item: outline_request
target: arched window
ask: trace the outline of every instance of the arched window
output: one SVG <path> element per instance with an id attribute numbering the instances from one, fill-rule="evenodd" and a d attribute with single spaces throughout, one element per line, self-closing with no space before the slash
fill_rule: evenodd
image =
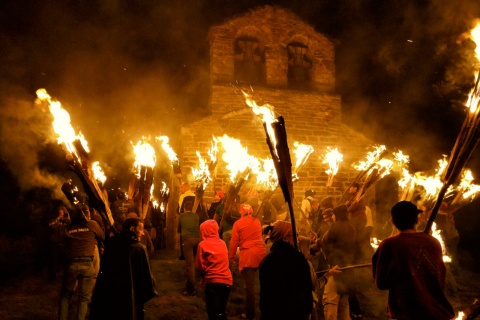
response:
<path id="1" fill-rule="evenodd" d="M 265 59 L 264 50 L 259 42 L 256 38 L 248 37 L 240 37 L 235 42 L 234 70 L 235 74 L 235 80 L 241 83 L 244 83 L 258 85 L 265 85 Z"/>
<path id="2" fill-rule="evenodd" d="M 311 75 L 312 65 L 313 59 L 310 57 L 307 46 L 301 43 L 297 42 L 293 42 L 287 45 L 288 59 L 288 83 L 289 87 L 297 89 L 308 89 L 311 81 Z"/>

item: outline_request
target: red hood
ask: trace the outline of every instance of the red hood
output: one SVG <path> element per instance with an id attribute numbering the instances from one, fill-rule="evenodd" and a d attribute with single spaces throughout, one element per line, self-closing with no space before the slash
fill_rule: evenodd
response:
<path id="1" fill-rule="evenodd" d="M 218 232 L 219 228 L 217 223 L 215 220 L 211 219 L 204 222 L 200 225 L 200 232 L 203 240 L 207 239 L 208 238 L 219 238 L 219 234 Z"/>

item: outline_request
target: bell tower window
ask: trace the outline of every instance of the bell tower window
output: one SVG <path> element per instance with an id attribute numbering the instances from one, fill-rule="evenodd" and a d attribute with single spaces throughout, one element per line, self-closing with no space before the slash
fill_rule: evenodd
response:
<path id="1" fill-rule="evenodd" d="M 313 60 L 309 55 L 308 48 L 306 45 L 297 42 L 293 42 L 287 46 L 288 58 L 288 83 L 289 87 L 296 89 L 308 89 L 311 81 L 312 64 Z"/>
<path id="2" fill-rule="evenodd" d="M 235 80 L 241 83 L 244 83 L 256 85 L 265 85 L 265 59 L 264 50 L 257 39 L 249 37 L 240 37 L 235 42 L 235 49 L 234 64 Z"/>

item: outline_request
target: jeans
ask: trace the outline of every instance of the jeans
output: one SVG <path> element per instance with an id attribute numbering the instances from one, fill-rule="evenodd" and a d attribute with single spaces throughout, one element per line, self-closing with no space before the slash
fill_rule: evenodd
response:
<path id="1" fill-rule="evenodd" d="M 247 319 L 255 319 L 255 294 L 254 290 L 255 280 L 255 274 L 258 268 L 244 268 L 241 272 L 242 277 L 244 281 L 245 292 L 246 296 L 246 302 L 245 306 Z"/>
<path id="2" fill-rule="evenodd" d="M 224 320 L 228 319 L 226 313 L 226 308 L 231 289 L 230 285 L 219 283 L 207 283 L 205 287 L 205 293 L 206 307 L 209 320 Z"/>
<path id="3" fill-rule="evenodd" d="M 59 320 L 66 320 L 68 317 L 69 302 L 74 294 L 74 288 L 77 281 L 78 281 L 77 289 L 78 301 L 77 315 L 76 319 L 81 320 L 85 319 L 92 294 L 94 285 L 94 276 L 95 272 L 94 270 L 92 258 L 80 258 L 82 259 L 73 260 L 66 262 L 63 274 L 61 296 L 59 306 Z"/>
<path id="4" fill-rule="evenodd" d="M 200 241 L 200 238 L 188 238 L 183 241 L 182 245 L 184 257 L 185 257 L 186 269 L 185 273 L 187 278 L 186 289 L 189 293 L 194 293 L 195 289 L 195 256 L 198 245 Z"/>

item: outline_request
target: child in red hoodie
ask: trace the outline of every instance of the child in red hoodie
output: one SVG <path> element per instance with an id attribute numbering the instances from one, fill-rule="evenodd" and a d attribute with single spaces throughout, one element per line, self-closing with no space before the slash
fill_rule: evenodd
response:
<path id="1" fill-rule="evenodd" d="M 205 290 L 206 307 L 209 320 L 218 319 L 227 319 L 226 311 L 226 307 L 233 281 L 232 275 L 229 268 L 228 250 L 224 241 L 220 239 L 218 231 L 219 231 L 218 223 L 214 220 L 207 220 L 200 225 L 200 231 L 202 239 L 198 246 L 196 258 L 196 265 L 200 272 L 202 279 L 202 286 Z"/>

